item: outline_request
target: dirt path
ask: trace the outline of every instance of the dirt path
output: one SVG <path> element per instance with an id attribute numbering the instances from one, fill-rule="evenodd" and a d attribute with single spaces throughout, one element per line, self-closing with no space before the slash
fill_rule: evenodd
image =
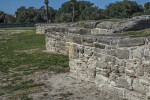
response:
<path id="1" fill-rule="evenodd" d="M 0 30 L 0 33 L 19 33 L 27 31 L 31 31 L 29 30 Z"/>
<path id="2" fill-rule="evenodd" d="M 48 73 L 44 73 L 46 74 L 39 74 L 35 77 L 39 77 L 35 79 L 35 82 L 39 83 L 40 82 L 45 84 L 47 85 L 43 88 L 44 92 L 31 94 L 29 95 L 27 95 L 35 100 L 125 100 L 123 99 L 118 97 L 110 94 L 104 93 L 97 88 L 94 83 L 91 83 L 78 80 L 75 79 L 70 77 L 69 74 L 69 73 L 54 74 Z"/>

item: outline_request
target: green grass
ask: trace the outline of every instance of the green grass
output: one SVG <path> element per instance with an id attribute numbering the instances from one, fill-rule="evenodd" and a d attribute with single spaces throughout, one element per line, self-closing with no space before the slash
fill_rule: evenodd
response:
<path id="1" fill-rule="evenodd" d="M 35 30 L 35 27 L 10 27 L 8 28 L 0 28 L 0 30 Z"/>
<path id="2" fill-rule="evenodd" d="M 43 35 L 36 35 L 34 30 L 29 32 L 24 32 L 20 34 L 6 35 L 5 34 L 1 35 L 0 44 L 0 65 L 1 72 L 8 73 L 10 68 L 14 69 L 16 71 L 26 71 L 30 70 L 30 71 L 34 70 L 45 69 L 50 69 L 51 66 L 60 66 L 67 67 L 68 65 L 68 57 L 60 55 L 52 54 L 47 54 L 40 51 L 44 49 L 45 49 L 45 36 Z M 22 67 L 19 66 L 24 66 Z"/>
<path id="3" fill-rule="evenodd" d="M 39 87 L 45 85 L 43 84 L 36 84 L 35 85 L 34 80 L 25 81 L 24 78 L 24 77 L 28 77 L 36 72 L 45 71 L 53 71 L 57 73 L 58 72 L 65 72 L 65 70 L 62 70 L 68 68 L 69 64 L 69 60 L 68 56 L 54 54 L 50 54 L 42 52 L 42 50 L 45 50 L 45 35 L 39 35 L 35 34 L 35 30 L 30 30 L 32 31 L 28 31 L 20 33 L 15 34 L 5 33 L 1 33 L 0 36 L 0 71 L 1 75 L 0 76 L 1 84 L 8 84 L 4 86 L 0 86 L 0 96 L 7 94 L 10 94 L 10 97 L 17 99 L 19 98 L 27 98 L 28 93 L 35 91 L 37 91 L 37 89 L 31 89 L 34 88 Z M 23 95 L 20 97 L 17 94 L 13 94 L 21 90 Z"/>
<path id="4" fill-rule="evenodd" d="M 146 29 L 137 31 L 133 31 L 126 33 L 132 37 L 145 37 L 150 36 L 150 28 Z"/>

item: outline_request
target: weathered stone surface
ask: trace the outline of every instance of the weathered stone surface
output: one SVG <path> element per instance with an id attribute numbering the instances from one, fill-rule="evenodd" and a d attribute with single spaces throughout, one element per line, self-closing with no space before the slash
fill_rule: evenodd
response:
<path id="1" fill-rule="evenodd" d="M 143 76 L 144 74 L 144 69 L 143 65 L 137 65 L 134 69 L 136 73 L 136 76 Z"/>
<path id="2" fill-rule="evenodd" d="M 100 68 L 107 69 L 109 66 L 110 65 L 106 62 L 102 61 L 98 61 L 97 63 L 97 67 Z"/>
<path id="3" fill-rule="evenodd" d="M 150 27 L 150 23 L 149 25 L 150 21 L 150 16 L 148 15 L 142 15 L 144 16 L 139 16 L 129 19 L 123 20 L 114 28 L 115 32 L 114 30 L 115 33 L 119 33 L 127 31 L 134 31 L 144 29 Z"/>
<path id="4" fill-rule="evenodd" d="M 95 81 L 98 87 L 102 87 L 106 85 L 110 88 L 110 87 L 122 93 L 123 93 L 123 97 L 128 99 L 131 100 L 144 100 L 143 97 L 147 98 L 146 97 L 150 90 L 148 89 L 150 85 L 150 77 L 149 79 L 150 73 L 150 40 L 148 37 L 140 38 L 132 38 L 123 36 L 116 36 L 119 34 L 109 35 L 107 33 L 110 33 L 106 31 L 112 31 L 112 27 L 108 26 L 104 27 L 109 29 L 99 29 L 101 28 L 91 29 L 74 27 L 70 27 L 62 26 L 60 28 L 55 26 L 47 28 L 51 30 L 47 31 L 46 36 L 46 49 L 51 52 L 62 54 L 68 54 L 69 52 L 69 60 L 70 72 L 72 73 L 82 80 L 85 80 L 91 82 Z M 102 32 L 102 31 L 107 34 L 102 35 L 98 32 Z M 123 90 L 123 92 L 118 90 Z M 110 91 L 113 92 L 114 90 Z M 139 94 L 139 96 L 136 95 Z M 108 88 L 103 88 L 106 89 Z"/>
<path id="5" fill-rule="evenodd" d="M 71 38 L 71 41 L 74 43 L 81 44 L 82 38 L 79 36 L 75 36 Z"/>
<path id="6" fill-rule="evenodd" d="M 96 27 L 99 22 L 87 22 L 84 24 L 84 28 L 88 28 L 91 29 L 96 28 Z"/>
<path id="7" fill-rule="evenodd" d="M 122 50 L 120 49 L 116 50 L 112 50 L 111 52 L 111 55 L 114 56 L 118 57 L 120 59 L 129 59 L 129 50 L 125 49 Z"/>
<path id="8" fill-rule="evenodd" d="M 83 37 L 82 40 L 82 44 L 88 46 L 92 46 L 93 48 L 94 45 L 95 40 L 96 42 L 96 38 L 91 38 L 93 37 L 89 38 L 91 37 Z"/>
<path id="9" fill-rule="evenodd" d="M 144 85 L 140 84 L 138 79 L 134 79 L 133 82 L 133 90 L 140 93 L 145 95 L 147 91 L 147 89 L 148 88 L 144 87 Z"/>
<path id="10" fill-rule="evenodd" d="M 135 77 L 135 72 L 132 70 L 130 70 L 126 69 L 125 71 L 126 75 L 130 76 L 131 77 Z"/>
<path id="11" fill-rule="evenodd" d="M 140 46 L 145 44 L 145 42 L 143 38 L 126 38 L 121 40 L 120 40 L 118 44 L 120 48 L 121 47 L 127 47 L 136 46 Z"/>
<path id="12" fill-rule="evenodd" d="M 119 22 L 115 22 L 105 21 L 107 22 L 102 22 L 97 25 L 96 28 L 105 29 L 113 29 L 118 23 Z"/>
<path id="13" fill-rule="evenodd" d="M 79 30 L 79 34 L 84 35 L 86 35 L 91 34 L 91 30 L 89 29 L 84 28 L 80 28 Z"/>
<path id="14" fill-rule="evenodd" d="M 111 40 L 104 37 L 98 37 L 97 39 L 98 43 L 102 43 L 110 45 L 111 41 Z"/>
<path id="15" fill-rule="evenodd" d="M 144 72 L 148 72 L 146 73 L 150 74 L 150 62 L 145 61 L 144 63 L 143 61 Z"/>
<path id="16" fill-rule="evenodd" d="M 68 29 L 68 33 L 77 34 L 79 34 L 79 29 L 81 28 L 75 27 L 69 27 Z"/>
<path id="17" fill-rule="evenodd" d="M 77 45 L 73 44 L 70 49 L 72 53 L 73 54 L 69 55 L 71 59 L 78 59 L 79 57 L 79 50 Z"/>
<path id="18" fill-rule="evenodd" d="M 95 46 L 96 48 L 105 49 L 105 45 L 104 44 L 96 43 L 95 42 Z"/>
<path id="19" fill-rule="evenodd" d="M 124 88 L 129 89 L 127 90 L 131 90 L 132 89 L 131 84 L 132 86 L 132 79 L 128 78 L 124 76 L 122 76 L 118 79 L 117 84 L 118 86 Z"/>
<path id="20" fill-rule="evenodd" d="M 125 89 L 124 92 L 124 96 L 126 99 L 127 100 L 146 100 L 146 99 L 145 95 L 141 94 L 140 93 L 128 90 Z"/>
<path id="21" fill-rule="evenodd" d="M 70 50 L 70 43 L 66 43 L 66 51 L 69 52 Z"/>
<path id="22" fill-rule="evenodd" d="M 144 56 L 144 48 L 140 47 L 137 49 L 133 50 L 133 58 L 140 58 Z"/>
<path id="23" fill-rule="evenodd" d="M 110 86 L 106 84 L 99 88 L 101 91 L 108 93 L 112 95 L 122 97 L 122 99 L 121 100 L 127 100 L 125 98 L 123 99 L 124 95 L 124 89 L 122 89 Z"/>
<path id="24" fill-rule="evenodd" d="M 99 86 L 97 87 L 102 87 L 102 86 L 106 85 L 107 81 L 108 83 L 108 78 L 100 74 L 96 74 L 95 81 L 95 83 Z"/>
<path id="25" fill-rule="evenodd" d="M 111 65 L 111 71 L 117 73 L 119 72 L 118 67 L 117 65 L 113 65 L 112 67 Z"/>

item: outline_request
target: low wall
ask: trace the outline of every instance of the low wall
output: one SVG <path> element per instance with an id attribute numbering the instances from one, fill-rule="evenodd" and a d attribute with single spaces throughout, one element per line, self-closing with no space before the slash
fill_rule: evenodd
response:
<path id="1" fill-rule="evenodd" d="M 52 27 L 56 27 L 57 26 L 58 27 L 63 26 L 67 26 L 67 24 L 53 24 L 41 23 L 37 23 L 36 25 L 35 23 L 36 30 L 36 34 L 45 34 L 47 29 L 51 28 Z"/>
<path id="2" fill-rule="evenodd" d="M 145 37 L 147 38 L 142 37 L 136 38 L 131 38 L 127 36 L 122 36 L 110 34 L 110 32 L 106 32 L 105 30 L 95 29 L 90 29 L 74 27 L 62 27 L 55 26 L 48 28 L 46 31 L 46 49 L 50 52 L 67 55 L 69 55 L 69 60 L 70 70 L 72 77 L 80 78 L 80 79 L 92 82 L 95 82 L 98 87 L 102 90 L 125 98 L 129 100 L 143 100 L 150 99 L 150 43 L 150 37 Z M 106 33 L 105 35 L 102 33 Z"/>
<path id="3" fill-rule="evenodd" d="M 34 27 L 34 24 L 32 23 L 28 23 L 30 24 L 0 24 L 0 28 L 4 28 L 13 27 Z"/>

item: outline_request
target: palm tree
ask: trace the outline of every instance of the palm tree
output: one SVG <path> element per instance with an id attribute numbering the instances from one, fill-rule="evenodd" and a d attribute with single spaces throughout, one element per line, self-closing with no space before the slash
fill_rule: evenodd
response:
<path id="1" fill-rule="evenodd" d="M 46 10 L 47 22 L 48 24 L 48 6 L 49 2 L 50 1 L 46 0 L 44 2 L 46 6 Z"/>
<path id="2" fill-rule="evenodd" d="M 72 0 L 70 1 L 71 3 L 73 8 L 72 11 L 72 22 L 74 22 L 75 14 L 75 6 L 76 0 Z"/>

